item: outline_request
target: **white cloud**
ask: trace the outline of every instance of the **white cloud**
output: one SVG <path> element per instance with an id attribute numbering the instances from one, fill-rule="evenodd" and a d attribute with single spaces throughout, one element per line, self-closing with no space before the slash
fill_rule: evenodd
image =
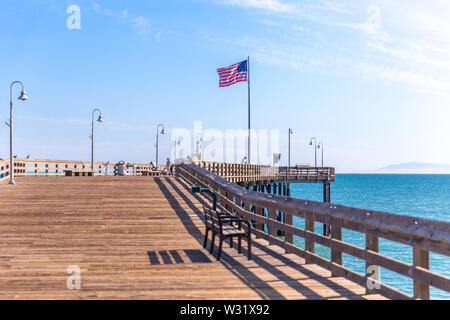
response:
<path id="1" fill-rule="evenodd" d="M 121 11 L 114 11 L 107 8 L 103 9 L 97 2 L 93 2 L 92 8 L 94 12 L 100 14 L 117 18 L 127 21 L 132 24 L 133 28 L 141 35 L 145 35 L 149 33 L 150 20 L 142 16 L 134 16 L 129 13 L 128 8 Z"/>
<path id="2" fill-rule="evenodd" d="M 128 10 L 126 9 L 120 14 L 120 18 L 124 19 L 128 18 L 129 14 L 128 16 Z"/>
<path id="3" fill-rule="evenodd" d="M 306 32 L 310 30 L 306 28 L 305 27 L 294 24 L 293 26 L 292 24 L 292 29 L 299 31 Z"/>
<path id="4" fill-rule="evenodd" d="M 245 46 L 247 51 L 252 52 L 261 62 L 280 65 L 303 71 L 349 75 L 351 72 L 355 77 L 374 78 L 400 83 L 425 91 L 450 95 L 450 6 L 450 0 L 435 0 L 432 6 L 418 0 L 379 0 L 375 2 L 366 0 L 356 2 L 348 0 L 334 1 L 329 0 L 296 2 L 285 0 L 220 0 L 224 4 L 237 6 L 263 15 L 262 23 L 272 28 L 279 35 L 277 39 L 271 39 L 272 43 L 265 38 L 254 37 L 250 42 L 248 37 L 234 42 L 238 46 Z M 300 35 L 297 31 L 308 32 Z"/>
<path id="5" fill-rule="evenodd" d="M 137 17 L 138 18 L 133 19 L 134 25 L 135 27 L 139 27 L 140 28 L 148 26 L 149 22 L 147 19 L 141 16 Z"/>
<path id="6" fill-rule="evenodd" d="M 286 12 L 291 12 L 296 10 L 295 6 L 291 4 L 282 2 L 278 0 L 223 0 L 222 2 L 226 4 L 235 5 L 245 8 L 253 8 L 266 10 L 279 13 Z"/>

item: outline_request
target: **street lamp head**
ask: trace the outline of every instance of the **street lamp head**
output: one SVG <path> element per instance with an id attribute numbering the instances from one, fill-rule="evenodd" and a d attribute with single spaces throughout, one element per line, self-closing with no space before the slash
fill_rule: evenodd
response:
<path id="1" fill-rule="evenodd" d="M 102 116 L 101 114 L 97 120 L 97 121 L 101 123 L 105 121 L 104 120 Z"/>
<path id="2" fill-rule="evenodd" d="M 161 134 L 164 134 L 162 135 L 166 134 L 166 130 L 164 129 L 162 129 L 161 132 Z"/>
<path id="3" fill-rule="evenodd" d="M 20 98 L 19 96 L 18 100 L 24 101 L 29 100 L 29 98 L 24 90 L 21 92 Z"/>

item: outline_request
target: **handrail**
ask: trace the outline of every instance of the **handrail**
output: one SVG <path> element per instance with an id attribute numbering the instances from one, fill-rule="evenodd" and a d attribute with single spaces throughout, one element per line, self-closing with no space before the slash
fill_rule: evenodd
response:
<path id="1" fill-rule="evenodd" d="M 367 288 L 368 280 L 377 290 L 367 289 L 368 293 L 374 291 L 390 298 L 399 299 L 409 299 L 414 298 L 429 299 L 429 285 L 450 292 L 450 277 L 429 271 L 429 251 L 450 256 L 450 223 L 370 210 L 366 210 L 338 205 L 309 201 L 247 190 L 199 166 L 192 164 L 180 164 L 176 170 L 177 174 L 191 183 L 212 189 L 216 193 L 221 208 L 237 214 L 258 223 L 258 227 L 251 230 L 254 234 L 284 248 L 289 252 L 297 254 L 306 259 L 307 263 L 314 263 L 332 271 L 333 275 L 345 277 Z M 378 269 L 380 266 L 410 278 L 414 280 L 414 297 L 410 296 L 373 278 L 372 273 L 361 274 L 342 266 L 342 252 L 366 261 L 366 270 L 370 267 Z M 383 238 L 411 246 L 413 250 L 414 263 L 412 265 L 383 255 L 378 252 L 378 238 Z M 366 250 L 342 241 L 342 228 L 364 233 L 366 237 Z M 305 219 L 305 229 L 277 221 L 275 215 L 275 211 L 281 211 L 288 215 Z M 314 233 L 314 221 L 331 225 L 331 238 Z M 314 242 L 331 248 L 331 261 L 314 254 Z M 299 248 L 288 242 L 295 235 L 305 239 L 305 249 Z M 285 241 L 276 237 L 276 229 L 286 231 Z"/>
<path id="2" fill-rule="evenodd" d="M 8 179 L 10 170 L 9 169 L 9 159 L 1 159 L 0 162 L 0 183 L 7 180 Z"/>
<path id="3" fill-rule="evenodd" d="M 236 183 L 240 183 L 258 181 L 272 181 L 277 180 L 294 181 L 315 182 L 324 181 L 333 182 L 335 179 L 335 169 L 331 167 L 311 167 L 307 166 L 299 167 L 277 167 L 265 165 L 247 164 L 224 163 L 204 161 L 199 161 L 194 163 L 202 168 L 214 173 L 231 182 Z"/>
<path id="4" fill-rule="evenodd" d="M 15 159 L 14 163 L 15 177 L 32 176 L 62 176 L 65 174 L 65 170 L 76 169 L 91 169 L 91 161 L 58 160 L 36 159 Z M 119 162 L 94 162 L 94 166 L 93 171 L 95 176 L 115 176 L 115 167 Z M 137 176 L 142 171 L 148 171 L 153 168 L 148 164 L 130 163 L 125 167 L 125 175 Z M 9 177 L 10 168 L 9 167 L 9 159 L 0 160 L 0 182 L 6 181 Z"/>

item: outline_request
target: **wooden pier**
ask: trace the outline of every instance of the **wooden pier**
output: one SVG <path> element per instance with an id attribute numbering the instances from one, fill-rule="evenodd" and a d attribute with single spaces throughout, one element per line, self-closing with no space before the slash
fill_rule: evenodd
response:
<path id="1" fill-rule="evenodd" d="M 137 171 L 129 167 L 128 176 L 113 176 L 104 170 L 104 163 L 97 163 L 98 175 L 89 177 L 65 177 L 59 162 L 57 176 L 52 176 L 52 162 L 39 164 L 48 174 L 33 173 L 29 170 L 30 164 L 19 160 L 26 166 L 16 166 L 17 182 L 16 186 L 0 185 L 0 299 L 386 299 L 429 299 L 429 285 L 450 292 L 450 278 L 430 271 L 428 251 L 450 256 L 450 223 L 434 221 L 291 198 L 287 196 L 251 191 L 232 182 L 229 175 L 221 176 L 199 165 L 183 164 L 176 167 L 177 176 L 137 176 Z M 225 247 L 220 263 L 203 246 L 204 225 L 202 205 L 211 205 L 210 197 L 190 193 L 192 184 L 210 188 L 219 199 L 219 208 L 253 221 L 253 256 L 250 262 L 234 248 Z M 383 267 L 408 277 L 414 282 L 414 296 L 412 297 L 373 278 L 372 274 L 360 274 L 341 265 L 343 252 L 366 261 L 367 266 Z M 409 245 L 415 259 L 412 265 L 385 256 L 378 252 L 378 237 Z M 366 235 L 366 249 L 344 242 L 341 236 L 343 227 Z M 81 289 L 68 290 L 67 282 L 73 266 L 80 267 Z M 313 228 L 314 220 L 331 226 L 331 237 L 315 233 Z M 319 256 L 314 250 L 315 242 L 331 248 L 331 261 Z M 292 225 L 292 216 L 306 220 L 306 228 L 302 229 Z M 305 249 L 293 245 L 293 235 L 305 238 Z M 9 168 L 0 162 L 1 181 L 6 182 Z M 283 211 L 287 218 L 284 222 L 278 221 L 275 213 L 279 211 Z M 284 231 L 285 237 L 277 237 L 277 230 Z M 367 289 L 368 280 L 377 288 Z M 29 160 L 32 167 L 36 160 Z"/>

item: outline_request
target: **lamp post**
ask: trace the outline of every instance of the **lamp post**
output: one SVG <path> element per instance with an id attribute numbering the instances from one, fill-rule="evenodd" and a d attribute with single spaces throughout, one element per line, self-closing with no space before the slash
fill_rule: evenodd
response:
<path id="1" fill-rule="evenodd" d="M 196 142 L 196 155 L 200 158 L 197 160 L 202 160 L 201 152 L 199 151 L 203 148 L 200 148 L 201 143 L 202 145 L 203 139 L 201 135 L 200 136 L 199 138 Z"/>
<path id="2" fill-rule="evenodd" d="M 288 136 L 288 167 L 292 166 L 290 164 L 290 157 L 291 151 L 290 153 L 291 141 L 291 134 L 293 134 L 293 130 L 290 128 L 289 127 Z"/>
<path id="3" fill-rule="evenodd" d="M 173 161 L 175 162 L 177 155 L 177 145 L 181 145 L 182 137 L 179 137 L 178 140 L 175 140 L 174 145 L 174 157 Z"/>
<path id="4" fill-rule="evenodd" d="M 94 117 L 96 112 L 100 113 L 99 114 L 98 120 L 96 121 L 101 123 L 104 121 L 101 110 L 97 109 L 94 109 L 92 112 L 92 122 L 90 140 L 91 138 L 91 167 L 93 171 L 94 169 Z"/>
<path id="5" fill-rule="evenodd" d="M 166 132 L 163 124 L 158 124 L 157 128 L 156 141 L 155 148 L 156 146 L 156 168 L 158 168 L 158 162 L 159 140 L 159 129 L 161 126 L 161 134 L 163 134 L 163 136 Z"/>
<path id="6" fill-rule="evenodd" d="M 321 140 L 318 144 L 317 148 L 320 149 L 321 149 L 321 166 L 324 167 L 323 154 L 323 143 Z"/>
<path id="7" fill-rule="evenodd" d="M 310 145 L 313 146 L 313 142 L 314 140 L 314 144 L 315 158 L 315 167 L 317 167 L 317 139 L 314 137 L 313 137 L 310 142 Z"/>
<path id="8" fill-rule="evenodd" d="M 15 185 L 14 176 L 14 166 L 13 145 L 13 110 L 12 93 L 12 89 L 15 84 L 20 84 L 22 88 L 21 94 L 18 99 L 19 100 L 24 101 L 29 100 L 29 98 L 26 93 L 24 89 L 24 85 L 19 81 L 15 81 L 11 83 L 10 88 L 10 118 L 9 123 L 5 123 L 9 126 L 10 130 L 10 180 L 9 184 L 11 185 Z"/>

